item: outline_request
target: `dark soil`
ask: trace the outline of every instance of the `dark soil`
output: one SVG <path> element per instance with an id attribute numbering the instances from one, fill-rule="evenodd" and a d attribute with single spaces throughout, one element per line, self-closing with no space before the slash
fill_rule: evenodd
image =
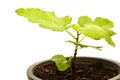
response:
<path id="1" fill-rule="evenodd" d="M 94 63 L 86 62 L 80 62 L 74 61 L 75 71 L 74 76 L 73 73 L 72 68 L 70 68 L 63 72 L 58 71 L 57 67 L 56 67 L 54 62 L 50 61 L 43 63 L 42 65 L 40 64 L 36 66 L 33 70 L 34 75 L 42 79 L 43 80 L 108 80 L 108 79 L 113 77 L 119 74 L 117 70 L 105 65 L 99 62 L 92 62 Z"/>

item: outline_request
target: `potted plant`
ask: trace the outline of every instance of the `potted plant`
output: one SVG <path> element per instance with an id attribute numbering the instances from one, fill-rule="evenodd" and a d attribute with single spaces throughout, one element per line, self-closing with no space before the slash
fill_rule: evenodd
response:
<path id="1" fill-rule="evenodd" d="M 74 39 L 72 40 L 65 41 L 75 45 L 75 48 L 73 56 L 69 57 L 64 57 L 63 55 L 59 54 L 53 56 L 51 60 L 47 60 L 42 62 L 38 62 L 29 67 L 27 71 L 28 79 L 31 80 L 109 80 L 120 80 L 120 64 L 117 62 L 116 61 L 99 58 L 91 57 L 77 57 L 78 48 L 79 49 L 85 48 L 89 47 L 94 48 L 98 50 L 101 50 L 102 47 L 100 46 L 96 46 L 84 44 L 81 42 L 86 38 L 84 37 L 89 37 L 95 40 L 105 39 L 105 40 L 109 45 L 114 46 L 116 46 L 115 45 L 111 37 L 116 34 L 115 33 L 115 32 L 110 29 L 114 26 L 113 22 L 106 18 L 98 17 L 96 17 L 93 21 L 90 17 L 86 16 L 82 16 L 78 17 L 78 22 L 74 24 L 71 23 L 72 19 L 71 17 L 67 16 L 60 18 L 56 16 L 54 12 L 51 12 L 36 8 L 29 8 L 23 9 L 25 8 L 19 8 L 21 9 L 17 9 L 16 12 L 19 16 L 22 16 L 26 18 L 31 22 L 34 23 L 38 23 L 40 27 L 54 31 L 61 32 L 65 31 L 66 32 Z M 71 30 L 69 29 L 74 30 L 72 31 L 76 33 L 76 35 L 73 35 L 73 33 L 69 31 Z"/>

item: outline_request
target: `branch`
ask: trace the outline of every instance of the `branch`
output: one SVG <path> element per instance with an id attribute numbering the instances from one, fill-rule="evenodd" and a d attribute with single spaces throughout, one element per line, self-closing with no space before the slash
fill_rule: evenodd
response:
<path id="1" fill-rule="evenodd" d="M 96 46 L 86 45 L 80 44 L 78 45 L 82 48 L 86 48 L 90 47 L 101 51 L 102 49 L 101 50 L 102 46 Z"/>

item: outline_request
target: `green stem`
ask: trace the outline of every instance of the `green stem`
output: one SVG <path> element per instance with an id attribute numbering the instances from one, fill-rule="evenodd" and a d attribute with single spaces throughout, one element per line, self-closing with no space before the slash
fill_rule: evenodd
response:
<path id="1" fill-rule="evenodd" d="M 79 44 L 79 37 L 80 33 L 77 31 L 76 44 L 74 52 L 74 56 L 72 62 L 71 63 L 72 73 L 73 77 L 72 75 L 72 80 L 75 80 L 76 75 L 75 72 L 75 67 L 74 60 L 76 57 Z"/>
<path id="2" fill-rule="evenodd" d="M 80 33 L 77 31 L 76 44 L 74 52 L 74 60 L 76 57 L 79 44 L 79 39 Z"/>
<path id="3" fill-rule="evenodd" d="M 85 36 L 78 42 L 80 43 L 84 40 L 86 36 Z"/>
<path id="4" fill-rule="evenodd" d="M 75 39 L 77 38 L 67 30 L 66 31 L 69 35 Z"/>

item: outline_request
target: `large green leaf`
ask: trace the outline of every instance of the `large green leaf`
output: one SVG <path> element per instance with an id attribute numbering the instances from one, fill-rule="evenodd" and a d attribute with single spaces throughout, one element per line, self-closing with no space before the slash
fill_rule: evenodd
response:
<path id="1" fill-rule="evenodd" d="M 52 60 L 55 61 L 56 65 L 58 69 L 58 70 L 63 71 L 65 71 L 67 69 L 69 69 L 67 68 L 71 66 L 70 65 L 73 59 L 73 57 L 71 57 L 67 60 L 63 55 L 56 55 L 52 57 Z"/>
<path id="2" fill-rule="evenodd" d="M 21 9 L 17 9 L 16 12 L 17 14 L 26 18 L 31 22 L 34 23 L 38 23 L 40 27 L 41 27 L 53 30 L 54 31 L 63 31 L 67 29 L 68 28 L 70 27 L 67 27 L 68 23 L 69 25 L 72 20 L 69 16 L 67 16 L 60 18 L 56 16 L 54 12 L 45 11 L 41 9 L 33 8 L 29 8 L 25 9 L 23 8 L 19 8 Z"/>
<path id="3" fill-rule="evenodd" d="M 110 36 L 108 31 L 105 29 L 97 25 L 91 24 L 85 24 L 84 27 L 80 27 L 80 29 L 79 29 L 81 33 L 85 35 L 86 36 L 87 36 L 96 40 L 98 40 L 102 38 L 104 38 L 110 45 L 115 46 L 114 42 L 112 41 L 111 36 Z"/>
<path id="4" fill-rule="evenodd" d="M 113 22 L 105 18 L 97 17 L 96 18 L 94 21 L 90 20 L 92 19 L 86 16 L 82 16 L 78 18 L 78 23 L 80 26 L 79 31 L 86 36 L 87 36 L 96 40 L 98 40 L 104 38 L 110 45 L 115 46 L 114 42 L 112 40 L 111 36 L 115 35 L 115 32 L 110 29 L 111 28 L 114 26 Z"/>

